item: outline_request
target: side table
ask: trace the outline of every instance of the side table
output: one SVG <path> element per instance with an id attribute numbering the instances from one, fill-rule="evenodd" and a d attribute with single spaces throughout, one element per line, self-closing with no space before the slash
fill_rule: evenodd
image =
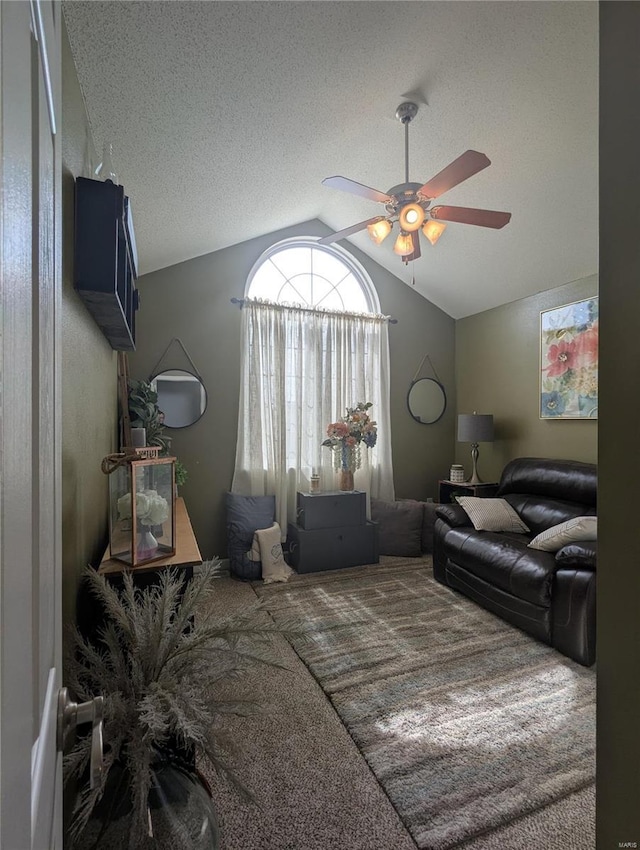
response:
<path id="1" fill-rule="evenodd" d="M 454 501 L 453 497 L 462 495 L 467 496 L 472 496 L 484 498 L 489 498 L 494 496 L 499 486 L 498 482 L 485 483 L 473 485 L 466 483 L 456 483 L 446 480 L 439 480 L 439 503 L 450 503 Z"/>

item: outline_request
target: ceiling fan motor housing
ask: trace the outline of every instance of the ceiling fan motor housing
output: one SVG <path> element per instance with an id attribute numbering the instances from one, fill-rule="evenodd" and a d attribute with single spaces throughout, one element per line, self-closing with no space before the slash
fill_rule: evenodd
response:
<path id="1" fill-rule="evenodd" d="M 387 194 L 393 198 L 393 201 L 387 204 L 386 207 L 389 212 L 395 212 L 406 203 L 419 202 L 423 200 L 418 198 L 417 193 L 422 184 L 410 182 L 396 185 L 392 187 L 388 190 Z"/>

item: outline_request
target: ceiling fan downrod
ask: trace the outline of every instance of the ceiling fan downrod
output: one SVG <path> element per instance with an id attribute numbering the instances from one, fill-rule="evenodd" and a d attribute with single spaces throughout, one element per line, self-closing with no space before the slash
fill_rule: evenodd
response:
<path id="1" fill-rule="evenodd" d="M 398 106 L 395 114 L 397 119 L 404 125 L 405 131 L 405 183 L 409 183 L 409 125 L 418 112 L 418 105 L 412 101 L 407 101 Z"/>

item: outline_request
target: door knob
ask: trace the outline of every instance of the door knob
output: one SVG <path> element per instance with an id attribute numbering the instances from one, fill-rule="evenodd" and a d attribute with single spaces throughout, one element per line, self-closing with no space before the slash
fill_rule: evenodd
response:
<path id="1" fill-rule="evenodd" d="M 103 774 L 103 733 L 104 699 L 101 695 L 83 703 L 77 703 L 70 699 L 67 687 L 59 689 L 58 700 L 57 729 L 57 742 L 58 750 L 64 752 L 73 737 L 78 726 L 88 723 L 92 723 L 92 731 L 90 765 L 90 784 L 91 790 L 99 785 Z"/>

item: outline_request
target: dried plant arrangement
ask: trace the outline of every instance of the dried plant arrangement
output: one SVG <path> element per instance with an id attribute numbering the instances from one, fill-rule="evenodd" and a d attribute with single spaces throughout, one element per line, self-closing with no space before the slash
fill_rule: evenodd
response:
<path id="1" fill-rule="evenodd" d="M 276 626 L 260 609 L 260 602 L 222 617 L 206 601 L 215 589 L 219 560 L 208 561 L 186 586 L 178 571 L 161 572 L 157 585 L 137 590 L 129 573 L 124 573 L 124 586 L 120 591 L 90 568 L 84 577 L 106 613 L 94 643 L 75 630 L 66 668 L 68 685 L 80 702 L 102 693 L 104 697 L 104 770 L 100 788 L 82 787 L 77 796 L 70 831 L 72 842 L 78 841 L 103 793 L 113 765 L 126 772 L 132 805 L 129 848 L 147 847 L 150 817 L 148 797 L 152 788 L 154 763 L 170 742 L 187 751 L 194 746 L 217 772 L 233 784 L 244 796 L 252 796 L 234 774 L 227 761 L 234 750 L 233 743 L 222 736 L 216 726 L 216 718 L 224 714 L 248 715 L 262 709 L 257 701 L 216 699 L 216 686 L 240 675 L 253 664 L 262 663 L 280 667 L 272 640 L 279 633 L 305 638 L 294 623 Z M 87 737 L 79 739 L 65 758 L 65 780 L 86 778 L 91 742 Z"/>

